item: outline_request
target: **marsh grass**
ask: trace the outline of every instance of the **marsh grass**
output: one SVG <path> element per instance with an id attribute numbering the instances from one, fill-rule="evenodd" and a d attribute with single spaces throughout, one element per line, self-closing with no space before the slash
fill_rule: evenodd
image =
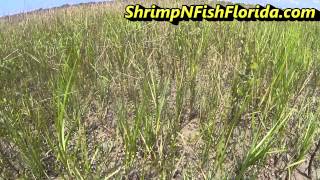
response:
<path id="1" fill-rule="evenodd" d="M 177 27 L 164 22 L 130 22 L 123 18 L 124 3 L 116 2 L 102 5 L 80 6 L 27 15 L 21 18 L 0 21 L 0 152 L 1 177 L 8 178 L 42 179 L 46 178 L 87 179 L 132 177 L 166 179 L 177 177 L 197 179 L 289 178 L 305 170 L 302 165 L 309 162 L 319 135 L 319 63 L 320 53 L 319 24 L 313 22 L 182 22 Z M 308 175 L 313 178 L 320 178 L 315 174 L 320 160 L 318 154 Z M 160 2 L 162 6 L 169 2 Z"/>

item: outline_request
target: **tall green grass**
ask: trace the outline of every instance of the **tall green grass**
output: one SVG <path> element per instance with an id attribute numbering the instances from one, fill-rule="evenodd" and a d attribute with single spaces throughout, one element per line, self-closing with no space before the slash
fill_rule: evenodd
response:
<path id="1" fill-rule="evenodd" d="M 49 178 L 82 179 L 117 178 L 138 176 L 143 179 L 168 179 L 179 176 L 186 179 L 198 179 L 291 178 L 302 171 L 312 178 L 318 178 L 315 173 L 320 160 L 318 155 L 309 163 L 319 136 L 319 67 L 320 51 L 319 24 L 314 22 L 182 22 L 177 27 L 164 22 L 130 22 L 123 18 L 124 2 L 111 4 L 73 7 L 40 14 L 32 14 L 20 19 L 0 20 L 0 176 L 6 178 L 44 179 Z M 306 171 L 305 164 L 312 164 L 311 172 Z"/>

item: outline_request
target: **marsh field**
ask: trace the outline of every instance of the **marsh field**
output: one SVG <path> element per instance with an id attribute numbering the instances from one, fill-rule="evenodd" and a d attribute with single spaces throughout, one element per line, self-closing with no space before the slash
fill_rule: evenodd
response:
<path id="1" fill-rule="evenodd" d="M 124 18 L 125 7 L 129 2 L 118 2 L 75 6 L 0 19 L 0 179 L 180 179 L 320 179 L 320 173 L 320 26 L 320 22 L 207 22 L 182 22 L 177 26 L 164 22 L 130 22 Z M 178 1 L 157 1 L 158 6 L 174 7 L 183 2 Z M 144 1 L 142 5 L 147 6 L 152 3 Z M 212 2 L 201 1 L 206 3 L 214 6 Z"/>

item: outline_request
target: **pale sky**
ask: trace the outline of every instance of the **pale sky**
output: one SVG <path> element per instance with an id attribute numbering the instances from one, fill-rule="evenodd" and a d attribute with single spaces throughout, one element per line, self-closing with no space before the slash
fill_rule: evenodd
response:
<path id="1" fill-rule="evenodd" d="M 0 16 L 15 14 L 22 12 L 24 12 L 42 8 L 48 8 L 60 6 L 66 4 L 73 4 L 89 2 L 94 2 L 105 1 L 103 0 L 0 0 Z"/>
<path id="2" fill-rule="evenodd" d="M 24 12 L 41 8 L 47 8 L 59 6 L 66 4 L 72 4 L 96 1 L 105 1 L 103 0 L 0 0 L 0 16 L 8 15 L 17 13 Z M 319 9 L 320 11 L 320 0 L 264 0 L 230 0 L 228 1 L 238 2 L 242 2 L 246 3 L 257 4 L 258 3 L 262 5 L 267 4 L 269 3 L 273 5 L 281 8 L 290 7 L 314 7 Z"/>

